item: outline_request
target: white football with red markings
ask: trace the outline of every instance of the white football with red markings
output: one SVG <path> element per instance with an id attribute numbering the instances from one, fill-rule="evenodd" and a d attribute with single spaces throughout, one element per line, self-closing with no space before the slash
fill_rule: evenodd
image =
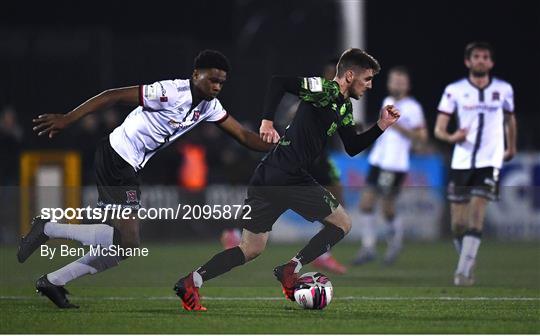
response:
<path id="1" fill-rule="evenodd" d="M 300 306 L 306 309 L 323 309 L 331 302 L 333 295 L 333 289 L 332 284 L 327 276 L 319 272 L 309 272 L 300 276 L 297 282 L 294 294 L 295 300 Z"/>

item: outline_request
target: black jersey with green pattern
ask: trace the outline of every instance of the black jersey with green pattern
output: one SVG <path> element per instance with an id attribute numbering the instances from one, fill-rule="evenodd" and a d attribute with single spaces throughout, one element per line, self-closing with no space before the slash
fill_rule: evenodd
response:
<path id="1" fill-rule="evenodd" d="M 273 120 L 273 114 L 284 93 L 288 92 L 297 95 L 301 100 L 294 118 L 287 128 L 276 147 L 264 157 L 263 162 L 293 174 L 304 173 L 321 153 L 327 143 L 327 139 L 338 131 L 340 136 L 344 133 L 355 136 L 351 102 L 342 95 L 338 83 L 318 77 L 302 78 L 274 77 L 271 82 L 265 107 L 264 119 Z"/>
<path id="2" fill-rule="evenodd" d="M 313 105 L 314 107 L 322 109 L 329 109 L 337 116 L 337 120 L 331 124 L 327 132 L 327 136 L 332 136 L 339 126 L 354 126 L 352 103 L 351 103 L 350 99 L 344 99 L 340 92 L 339 84 L 337 82 L 318 77 L 312 77 L 310 78 L 302 78 L 299 93 L 299 97 L 300 99 Z"/>

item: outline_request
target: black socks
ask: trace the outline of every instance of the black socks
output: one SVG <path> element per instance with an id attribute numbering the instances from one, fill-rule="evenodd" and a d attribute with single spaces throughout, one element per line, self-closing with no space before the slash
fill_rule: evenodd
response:
<path id="1" fill-rule="evenodd" d="M 340 228 L 334 225 L 329 224 L 319 231 L 308 243 L 297 255 L 296 257 L 302 265 L 308 264 L 327 251 L 338 242 L 345 236 L 345 232 Z"/>
<path id="2" fill-rule="evenodd" d="M 243 265 L 245 262 L 245 257 L 242 250 L 238 246 L 233 248 L 225 250 L 217 254 L 205 264 L 195 271 L 201 275 L 203 281 L 206 281 L 216 277 L 229 271 L 233 268 L 237 266 Z"/>

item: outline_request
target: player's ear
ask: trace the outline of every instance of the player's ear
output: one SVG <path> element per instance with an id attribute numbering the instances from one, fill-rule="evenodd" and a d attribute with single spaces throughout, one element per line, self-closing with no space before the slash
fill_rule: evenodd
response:
<path id="1" fill-rule="evenodd" d="M 194 69 L 192 74 L 192 78 L 194 79 L 198 79 L 198 78 L 200 74 L 199 69 Z"/>
<path id="2" fill-rule="evenodd" d="M 345 78 L 347 83 L 352 83 L 352 82 L 354 78 L 354 70 L 353 72 L 350 68 L 349 70 L 347 70 L 345 74 Z"/>

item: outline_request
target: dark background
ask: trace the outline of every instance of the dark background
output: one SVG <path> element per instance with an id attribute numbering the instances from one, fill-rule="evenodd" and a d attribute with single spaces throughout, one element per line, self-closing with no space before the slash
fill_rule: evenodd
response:
<path id="1" fill-rule="evenodd" d="M 272 74 L 318 75 L 325 61 L 341 53 L 340 14 L 336 1 L 238 1 L 166 1 L 139 3 L 123 1 L 97 2 L 52 2 L 32 4 L 24 2 L 4 2 L 0 11 L 0 108 L 9 104 L 15 108 L 24 132 L 23 149 L 50 147 L 78 147 L 81 142 L 72 131 L 50 141 L 42 141 L 31 132 L 31 117 L 43 113 L 65 113 L 90 97 L 108 88 L 153 82 L 157 80 L 189 77 L 192 69 L 192 60 L 199 50 L 207 48 L 220 49 L 230 58 L 233 69 L 220 99 L 229 112 L 239 119 L 250 121 L 254 130 L 258 127 L 266 86 Z M 393 1 L 369 0 L 366 6 L 367 50 L 380 61 L 384 71 L 375 80 L 374 88 L 368 96 L 368 119 L 373 120 L 384 95 L 386 68 L 400 64 L 412 69 L 414 94 L 423 105 L 431 134 L 436 116 L 436 108 L 445 85 L 466 75 L 463 59 L 464 45 L 473 40 L 487 40 L 496 48 L 496 64 L 494 74 L 510 82 L 514 86 L 518 127 L 518 147 L 519 151 L 540 149 L 540 133 L 534 130 L 540 123 L 540 112 L 537 107 L 539 68 L 540 7 L 538 1 Z"/>

